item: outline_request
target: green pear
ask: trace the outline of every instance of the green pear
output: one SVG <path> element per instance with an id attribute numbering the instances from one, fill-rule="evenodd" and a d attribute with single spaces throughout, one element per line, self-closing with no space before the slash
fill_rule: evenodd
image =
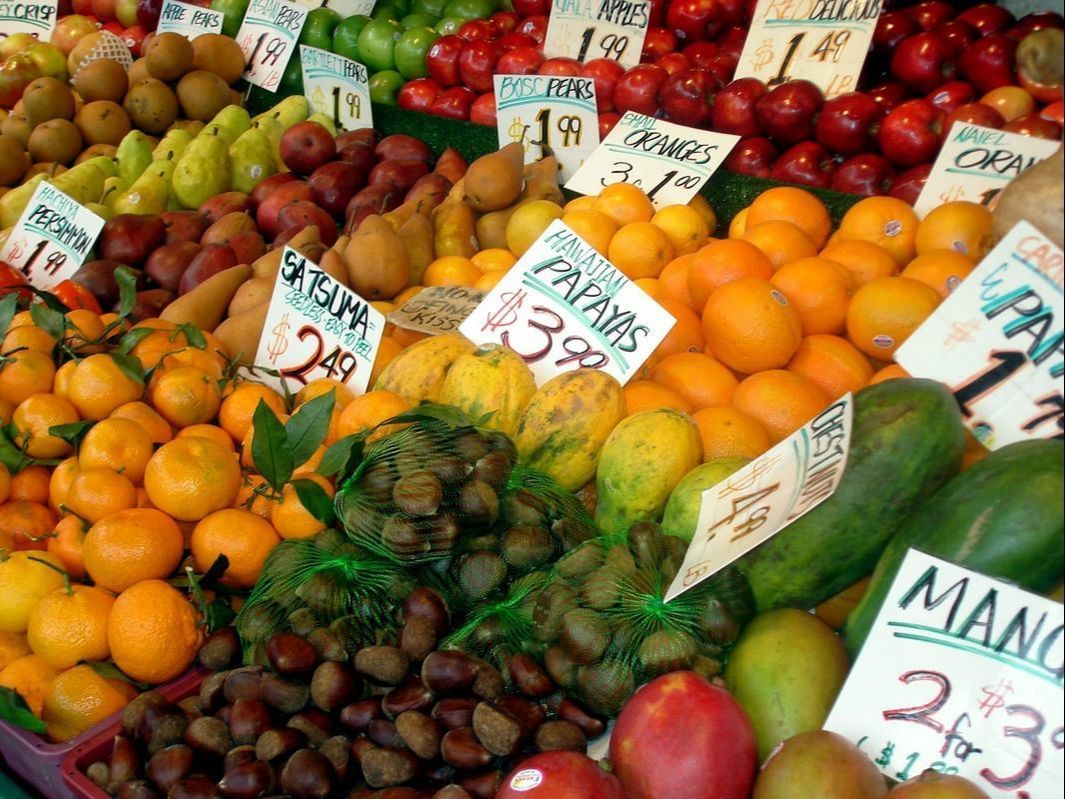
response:
<path id="1" fill-rule="evenodd" d="M 229 148 L 230 162 L 230 189 L 248 194 L 260 182 L 276 172 L 272 146 L 269 136 L 262 128 L 253 127 L 243 133 Z"/>
<path id="2" fill-rule="evenodd" d="M 116 150 L 115 157 L 118 163 L 118 174 L 127 186 L 131 185 L 143 172 L 153 160 L 153 149 L 151 141 L 144 133 L 138 130 L 131 130 L 121 141 Z"/>
<path id="3" fill-rule="evenodd" d="M 189 145 L 175 166 L 171 186 L 175 198 L 183 209 L 196 209 L 208 199 L 229 190 L 230 171 L 229 144 L 221 134 L 200 133 Z"/>
<path id="4" fill-rule="evenodd" d="M 103 194 L 105 182 L 108 178 L 117 176 L 113 158 L 92 158 L 74 166 L 65 172 L 47 181 L 82 205 L 98 202 Z M 108 164 L 113 170 L 108 173 Z"/>
<path id="5" fill-rule="evenodd" d="M 251 126 L 251 119 L 247 110 L 241 106 L 231 105 L 225 107 L 208 122 L 197 138 L 215 133 L 224 137 L 227 142 L 227 146 L 231 144 Z"/>
<path id="6" fill-rule="evenodd" d="M 43 173 L 39 173 L 23 184 L 5 193 L 0 199 L 0 229 L 5 229 L 15 225 L 27 205 L 37 186 L 44 178 Z"/>
<path id="7" fill-rule="evenodd" d="M 107 205 L 103 203 L 90 203 L 85 206 L 87 210 L 92 212 L 104 220 L 105 222 L 112 218 L 113 213 Z"/>
<path id="8" fill-rule="evenodd" d="M 127 190 L 119 193 L 110 207 L 114 215 L 127 214 L 148 215 L 159 214 L 166 210 L 169 193 L 169 189 L 166 179 L 162 177 L 155 171 L 146 170 Z"/>
<path id="9" fill-rule="evenodd" d="M 159 141 L 152 154 L 153 160 L 171 159 L 175 160 L 179 158 L 192 140 L 192 136 L 184 130 L 179 128 L 173 128 Z"/>
<path id="10" fill-rule="evenodd" d="M 284 127 L 278 119 L 271 117 L 265 117 L 258 120 L 253 124 L 255 128 L 263 131 L 266 135 L 270 144 L 270 151 L 274 161 L 275 167 L 275 171 L 288 171 L 284 165 L 280 153 L 280 141 L 285 131 Z"/>
<path id="11" fill-rule="evenodd" d="M 256 117 L 256 121 L 266 117 L 272 117 L 278 120 L 285 129 L 299 122 L 304 121 L 311 115 L 310 104 L 307 98 L 302 95 L 292 95 L 287 97 L 270 109 Z"/>
<path id="12" fill-rule="evenodd" d="M 326 128 L 334 138 L 336 137 L 338 132 L 334 121 L 332 117 L 323 113 L 315 113 L 309 117 L 307 121 L 315 122 Z"/>
<path id="13" fill-rule="evenodd" d="M 126 190 L 128 186 L 121 178 L 116 176 L 105 180 L 104 186 L 99 203 L 110 210 L 118 196 Z"/>

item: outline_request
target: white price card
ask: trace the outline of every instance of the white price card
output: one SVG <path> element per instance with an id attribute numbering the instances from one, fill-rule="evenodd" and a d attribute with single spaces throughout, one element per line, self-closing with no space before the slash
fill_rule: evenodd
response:
<path id="1" fill-rule="evenodd" d="M 552 154 L 558 159 L 562 181 L 568 180 L 599 144 L 598 123 L 594 82 L 592 78 L 560 76 L 542 76 L 494 75 L 494 86 L 497 104 L 497 133 L 500 148 L 516 141 L 523 143 L 526 163 L 533 163 L 546 154 Z"/>
<path id="2" fill-rule="evenodd" d="M 939 380 L 952 389 L 966 424 L 977 439 L 992 450 L 1027 438 L 1060 438 L 1065 436 L 1065 399 L 1063 393 L 1065 322 L 1062 290 L 1065 256 L 1061 250 L 1028 222 L 1019 222 L 897 350 L 894 359 L 911 375 Z"/>
<path id="3" fill-rule="evenodd" d="M 209 33 L 221 34 L 224 17 L 222 12 L 194 5 L 176 0 L 164 0 L 160 13 L 157 32 L 172 32 L 181 34 L 190 40 L 194 39 L 201 35 Z"/>
<path id="4" fill-rule="evenodd" d="M 649 22 L 651 0 L 555 0 L 551 7 L 543 48 L 544 56 L 572 58 L 582 62 L 600 58 L 610 58 L 627 68 L 639 64 Z"/>
<path id="5" fill-rule="evenodd" d="M 271 91 L 276 91 L 289 60 L 293 56 L 308 13 L 308 7 L 282 0 L 250 0 L 247 10 L 236 39 L 244 54 L 246 66 L 244 77 L 249 83 Z"/>
<path id="6" fill-rule="evenodd" d="M 0 3 L 0 39 L 19 33 L 27 33 L 44 42 L 49 41 L 58 19 L 58 0 L 9 0 Z"/>
<path id="7" fill-rule="evenodd" d="M 38 185 L 0 253 L 0 259 L 23 272 L 32 285 L 43 290 L 49 290 L 75 273 L 85 260 L 96 241 L 105 223 L 103 219 L 49 183 L 42 181 Z"/>
<path id="8" fill-rule="evenodd" d="M 359 394 L 366 390 L 385 324 L 385 317 L 357 294 L 334 279 L 294 249 L 285 247 L 255 360 L 256 366 L 276 370 L 278 375 L 271 380 L 278 387 L 284 382 L 293 393 L 314 379 L 331 378 L 340 381 Z"/>
<path id="9" fill-rule="evenodd" d="M 679 571 L 665 596 L 667 602 L 707 579 L 746 553 L 782 531 L 791 523 L 830 497 L 836 490 L 843 476 L 848 458 L 853 418 L 853 396 L 848 392 L 809 422 L 762 455 L 703 493 L 696 530 Z"/>
<path id="10" fill-rule="evenodd" d="M 305 94 L 314 110 L 333 118 L 339 132 L 372 127 L 372 113 L 368 85 L 368 74 L 364 65 L 348 58 L 317 48 L 301 44 L 300 54 Z"/>
<path id="11" fill-rule="evenodd" d="M 854 742 L 889 778 L 903 782 L 929 769 L 970 779 L 992 799 L 1042 799 L 1062 796 L 1063 782 L 1063 605 L 911 548 L 907 553 L 866 641 L 824 726 Z"/>
<path id="12" fill-rule="evenodd" d="M 958 121 L 953 124 L 914 206 L 916 212 L 922 217 L 939 205 L 956 200 L 976 202 L 991 208 L 997 203 L 997 197 L 1007 183 L 1033 165 L 1053 154 L 1060 145 L 1059 141 L 1018 134 Z"/>
<path id="13" fill-rule="evenodd" d="M 587 195 L 596 195 L 607 185 L 623 182 L 639 186 L 658 209 L 673 204 L 686 204 L 719 167 L 739 140 L 739 136 L 691 128 L 629 111 L 625 112 L 611 131 L 566 184 L 567 189 Z"/>
<path id="14" fill-rule="evenodd" d="M 531 368 L 538 385 L 564 372 L 583 367 L 602 369 L 625 385 L 675 324 L 675 319 L 626 276 L 560 220 L 555 220 L 524 254 L 461 325 L 459 331 L 476 344 L 501 343 L 518 353 Z"/>
<path id="15" fill-rule="evenodd" d="M 753 77 L 763 81 L 771 88 L 793 79 L 805 79 L 819 86 L 827 99 L 855 90 L 884 0 L 855 0 L 851 3 L 832 0 L 758 0 L 734 78 Z"/>
<path id="16" fill-rule="evenodd" d="M 484 299 L 485 292 L 460 286 L 433 286 L 424 288 L 399 308 L 388 314 L 387 320 L 396 326 L 432 335 L 456 332 L 464 321 Z"/>

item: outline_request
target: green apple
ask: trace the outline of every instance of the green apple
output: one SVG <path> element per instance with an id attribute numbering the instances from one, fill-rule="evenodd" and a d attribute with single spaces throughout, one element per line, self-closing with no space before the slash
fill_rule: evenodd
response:
<path id="1" fill-rule="evenodd" d="M 464 24 L 466 20 L 456 17 L 444 17 L 435 25 L 435 30 L 442 35 L 450 35 L 455 34 L 460 27 Z"/>
<path id="2" fill-rule="evenodd" d="M 396 6 L 390 3 L 386 3 L 379 6 L 375 7 L 371 15 L 373 19 L 383 19 L 399 21 L 406 13 Z"/>
<path id="3" fill-rule="evenodd" d="M 307 15 L 306 20 L 299 38 L 299 43 L 329 51 L 332 45 L 333 35 L 341 20 L 340 15 L 334 10 L 323 6 L 310 10 Z"/>
<path id="4" fill-rule="evenodd" d="M 441 35 L 429 27 L 414 27 L 404 32 L 396 43 L 394 50 L 394 57 L 397 70 L 408 80 L 427 76 L 426 55 L 430 47 Z"/>
<path id="5" fill-rule="evenodd" d="M 444 8 L 443 17 L 458 17 L 464 20 L 483 19 L 490 17 L 496 11 L 496 4 L 491 0 L 449 0 Z"/>
<path id="6" fill-rule="evenodd" d="M 280 96 L 303 95 L 304 93 L 301 59 L 294 54 L 290 59 L 284 71 L 277 91 Z"/>
<path id="7" fill-rule="evenodd" d="M 415 12 L 407 15 L 400 20 L 400 24 L 406 32 L 413 28 L 422 27 L 432 28 L 438 23 L 438 18 L 426 13 L 420 12 Z"/>
<path id="8" fill-rule="evenodd" d="M 361 61 L 372 72 L 377 72 L 383 70 L 391 70 L 395 68 L 394 52 L 395 45 L 402 33 L 402 29 L 398 21 L 383 19 L 374 19 L 365 26 L 358 38 L 358 49 Z"/>
<path id="9" fill-rule="evenodd" d="M 354 15 L 341 21 L 333 33 L 332 48 L 333 52 L 357 61 L 361 61 L 358 49 L 358 37 L 371 19 L 365 15 Z"/>
<path id="10" fill-rule="evenodd" d="M 369 94 L 372 102 L 384 105 L 395 105 L 398 92 L 405 82 L 403 76 L 395 70 L 385 70 L 375 73 L 368 81 Z"/>
<path id="11" fill-rule="evenodd" d="M 217 11 L 221 11 L 224 15 L 222 33 L 231 38 L 235 38 L 246 12 L 250 0 L 212 0 L 210 8 Z"/>
<path id="12" fill-rule="evenodd" d="M 446 4 L 447 0 L 413 0 L 410 9 L 411 13 L 426 13 L 439 19 L 443 15 L 443 10 Z"/>

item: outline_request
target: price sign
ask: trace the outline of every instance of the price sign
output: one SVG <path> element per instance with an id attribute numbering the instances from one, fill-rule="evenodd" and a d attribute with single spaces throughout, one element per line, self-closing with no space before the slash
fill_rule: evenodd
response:
<path id="1" fill-rule="evenodd" d="M 277 386 L 285 382 L 293 393 L 314 379 L 331 378 L 344 383 L 359 394 L 366 390 L 385 324 L 384 316 L 356 293 L 341 284 L 295 250 L 285 247 L 255 360 L 256 365 L 277 370 L 278 376 L 272 379 Z"/>
<path id="2" fill-rule="evenodd" d="M 1060 146 L 1060 142 L 998 130 L 958 121 L 954 123 L 914 206 L 916 212 L 922 217 L 941 204 L 957 200 L 976 202 L 994 208 L 999 194 L 1008 182 L 1036 163 L 1049 157 Z"/>
<path id="3" fill-rule="evenodd" d="M 475 343 L 500 343 L 514 350 L 529 365 L 539 386 L 556 375 L 581 367 L 601 369 L 625 384 L 633 375 L 675 324 L 674 318 L 559 219 L 554 221 L 461 325 L 459 331 Z"/>
<path id="4" fill-rule="evenodd" d="M 157 32 L 174 32 L 183 35 L 191 40 L 207 33 L 221 34 L 224 17 L 222 12 L 181 2 L 177 0 L 164 0 L 160 13 Z"/>
<path id="5" fill-rule="evenodd" d="M 1028 222 L 1021 222 L 1000 242 L 896 352 L 896 361 L 913 376 L 934 378 L 950 386 L 960 406 L 964 420 L 974 436 L 992 450 L 1028 438 L 1065 438 L 1065 416 L 1063 342 L 1065 331 L 1062 290 L 1065 254 Z"/>
<path id="6" fill-rule="evenodd" d="M 367 81 L 368 77 L 365 66 L 348 58 L 317 48 L 301 45 L 300 54 L 305 93 L 314 110 L 332 117 L 339 131 L 372 127 L 372 112 Z"/>
<path id="7" fill-rule="evenodd" d="M 667 602 L 710 577 L 750 550 L 782 531 L 792 522 L 814 508 L 833 494 L 843 476 L 848 457 L 853 415 L 853 402 L 849 392 L 801 428 L 758 458 L 703 493 L 696 530 L 681 567 L 665 596 Z"/>
<path id="8" fill-rule="evenodd" d="M 806 79 L 819 86 L 827 99 L 855 90 L 884 0 L 860 0 L 839 3 L 832 0 L 758 0 L 753 18 L 735 74 L 735 78 L 754 77 L 766 83 L 770 88 L 793 79 Z"/>
<path id="9" fill-rule="evenodd" d="M 320 0 L 296 0 L 299 4 L 311 9 L 322 7 L 327 7 L 337 12 L 343 19 L 356 15 L 370 15 L 377 0 L 328 0 L 324 2 Z"/>
<path id="10" fill-rule="evenodd" d="M 497 102 L 497 133 L 500 148 L 514 142 L 522 142 L 525 149 L 525 163 L 531 163 L 550 153 L 558 159 L 562 180 L 568 180 L 599 143 L 594 79 L 581 77 L 494 75 L 494 85 Z"/>
<path id="11" fill-rule="evenodd" d="M 850 739 L 869 755 L 886 776 L 902 782 L 930 769 L 967 778 L 994 799 L 1039 799 L 1063 795 L 1063 726 L 1062 605 L 1006 583 L 911 549 L 903 562 L 874 625 L 824 726 Z"/>
<path id="12" fill-rule="evenodd" d="M 236 38 L 245 56 L 246 68 L 244 77 L 249 83 L 271 91 L 277 91 L 282 76 L 295 49 L 308 13 L 308 7 L 283 0 L 251 0 Z"/>
<path id="13" fill-rule="evenodd" d="M 425 288 L 398 309 L 390 313 L 387 318 L 390 323 L 403 328 L 433 335 L 456 332 L 464 321 L 483 300 L 485 296 L 484 292 L 460 286 L 434 286 Z"/>
<path id="14" fill-rule="evenodd" d="M 58 0 L 8 0 L 0 3 L 0 39 L 19 33 L 27 33 L 42 41 L 49 41 L 58 17 Z"/>
<path id="15" fill-rule="evenodd" d="M 104 220 L 49 183 L 41 181 L 38 185 L 0 253 L 0 259 L 21 270 L 35 287 L 45 290 L 49 290 L 75 273 L 90 252 L 104 225 Z"/>
<path id="16" fill-rule="evenodd" d="M 639 63 L 649 22 L 650 0 L 555 0 L 551 7 L 543 48 L 546 57 L 568 57 L 583 62 L 599 58 L 611 58 L 627 68 Z"/>
<path id="17" fill-rule="evenodd" d="M 596 195 L 604 186 L 625 181 L 642 188 L 657 209 L 672 204 L 686 204 L 705 182 L 720 166 L 740 137 L 733 135 L 695 129 L 629 111 L 625 113 L 607 136 L 566 184 L 565 188 L 588 195 Z"/>

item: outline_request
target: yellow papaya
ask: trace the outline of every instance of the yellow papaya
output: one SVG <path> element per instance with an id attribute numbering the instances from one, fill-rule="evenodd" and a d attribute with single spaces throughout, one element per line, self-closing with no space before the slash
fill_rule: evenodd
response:
<path id="1" fill-rule="evenodd" d="M 474 421 L 485 427 L 502 431 L 508 435 L 513 435 L 518 425 L 519 416 L 536 391 L 535 381 L 531 371 L 522 358 L 507 347 L 497 344 L 486 344 L 459 356 L 453 363 L 444 380 L 440 395 L 440 402 L 460 408 Z M 481 422 L 482 417 L 490 414 L 489 418 Z"/>
<path id="2" fill-rule="evenodd" d="M 388 390 L 403 397 L 416 406 L 423 401 L 439 402 L 444 380 L 455 361 L 461 356 L 473 350 L 474 346 L 468 339 L 458 334 L 447 334 L 422 339 L 403 350 L 385 367 L 372 388 L 376 390 Z"/>

